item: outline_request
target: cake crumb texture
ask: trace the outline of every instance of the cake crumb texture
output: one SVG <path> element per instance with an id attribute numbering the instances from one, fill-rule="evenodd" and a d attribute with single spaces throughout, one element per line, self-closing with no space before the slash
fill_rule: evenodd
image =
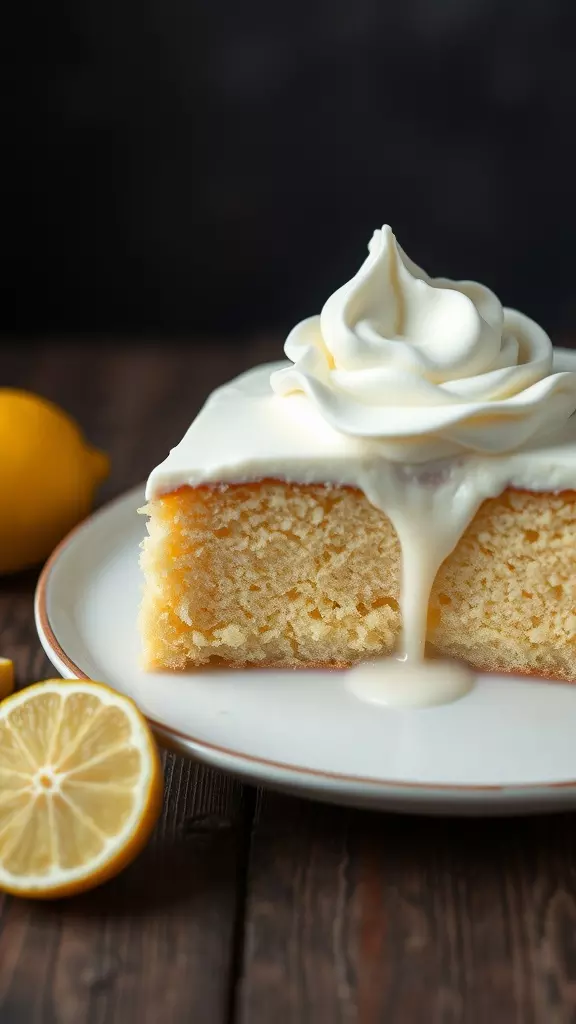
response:
<path id="1" fill-rule="evenodd" d="M 263 481 L 259 483 L 185 488 L 152 501 L 147 505 L 148 534 L 140 557 L 146 583 L 139 621 L 146 669 L 177 669 L 210 665 L 297 667 L 350 665 L 359 660 L 392 652 L 400 630 L 399 596 L 400 552 L 395 532 L 387 517 L 354 488 Z M 431 596 L 428 618 L 428 639 L 438 653 L 463 659 L 477 669 L 542 675 L 576 682 L 576 492 L 555 495 L 507 490 L 502 496 L 484 502 L 459 544 L 440 569 Z"/>

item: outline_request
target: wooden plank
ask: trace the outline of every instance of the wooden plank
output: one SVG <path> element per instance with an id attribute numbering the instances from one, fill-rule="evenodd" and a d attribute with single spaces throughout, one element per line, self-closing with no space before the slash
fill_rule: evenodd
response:
<path id="1" fill-rule="evenodd" d="M 267 794 L 255 824 L 247 885 L 244 975 L 238 1002 L 238 1020 L 244 1024 L 267 1020 L 279 1024 L 381 1024 L 567 1024 L 576 1018 L 576 821 L 574 817 L 497 820 L 435 820 L 363 813 L 303 803 L 292 798 Z"/>
<path id="2" fill-rule="evenodd" d="M 109 884 L 80 898 L 43 905 L 0 897 L 0 1021 L 4 1024 L 107 1024 L 203 1022 L 219 1024 L 228 1020 L 235 965 L 234 953 L 238 883 L 245 839 L 246 808 L 242 787 L 220 774 L 167 754 L 164 813 L 150 845 L 134 865 Z M 112 454 L 113 472 L 104 494 L 112 494 L 144 478 L 154 460 L 163 457 L 210 387 L 226 375 L 222 348 L 205 356 L 202 372 L 193 377 L 194 355 L 177 346 L 170 350 L 143 346 L 122 347 L 87 344 L 42 346 L 7 358 L 5 383 L 31 388 L 64 405 L 81 422 L 92 442 L 103 446 Z M 40 648 L 33 622 L 33 595 L 36 571 L 0 580 L 0 653 L 15 660 L 19 686 L 55 674 Z"/>

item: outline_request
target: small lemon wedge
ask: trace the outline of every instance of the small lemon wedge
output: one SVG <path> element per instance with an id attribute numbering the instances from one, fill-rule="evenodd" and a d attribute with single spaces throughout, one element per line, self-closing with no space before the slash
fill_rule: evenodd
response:
<path id="1" fill-rule="evenodd" d="M 14 668 L 13 663 L 9 658 L 0 657 L 0 701 L 14 692 Z"/>
<path id="2" fill-rule="evenodd" d="M 140 852 L 150 835 L 161 810 L 163 786 L 159 754 L 148 724 L 131 700 L 96 682 L 47 680 L 15 693 L 0 704 L 0 889 L 13 894 L 37 899 L 60 898 L 93 888 L 119 872 Z"/>

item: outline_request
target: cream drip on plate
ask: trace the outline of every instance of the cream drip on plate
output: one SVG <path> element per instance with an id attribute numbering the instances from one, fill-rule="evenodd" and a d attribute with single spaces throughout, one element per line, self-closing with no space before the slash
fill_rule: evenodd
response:
<path id="1" fill-rule="evenodd" d="M 463 665 L 454 661 L 429 660 L 421 662 L 405 662 L 391 657 L 381 661 L 369 661 L 361 663 L 348 673 L 347 686 L 351 693 L 363 701 L 391 708 L 423 708 L 452 702 L 461 698 L 473 688 L 474 678 L 470 670 Z"/>
<path id="2" fill-rule="evenodd" d="M 297 324 L 286 340 L 287 363 L 258 367 L 215 391 L 180 443 L 148 478 L 148 500 L 184 485 L 237 483 L 272 478 L 298 483 L 322 483 L 357 486 L 391 521 L 400 541 L 402 564 L 400 607 L 403 626 L 399 656 L 363 664 L 349 670 L 347 684 L 356 697 L 388 705 L 425 706 L 462 696 L 471 686 L 471 674 L 463 667 L 424 660 L 427 610 L 434 578 L 484 501 L 510 488 L 554 492 L 576 488 L 576 396 L 576 357 L 553 351 L 549 338 L 536 323 L 517 311 L 503 308 L 493 292 L 474 282 L 430 278 L 405 255 L 387 226 L 370 241 L 369 256 L 355 277 L 330 297 L 320 315 Z"/>

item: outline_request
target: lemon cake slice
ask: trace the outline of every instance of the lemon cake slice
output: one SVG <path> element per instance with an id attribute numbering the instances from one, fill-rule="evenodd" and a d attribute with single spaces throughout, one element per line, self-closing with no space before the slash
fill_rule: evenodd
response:
<path id="1" fill-rule="evenodd" d="M 431 279 L 402 252 L 389 228 L 374 233 L 367 259 L 356 276 L 328 300 L 320 316 L 303 321 L 290 333 L 284 349 L 289 360 L 252 369 L 213 393 L 182 440 L 150 475 L 147 488 L 148 534 L 140 557 L 145 583 L 139 623 L 146 669 L 183 669 L 214 664 L 279 667 L 346 666 L 392 652 L 403 636 L 411 657 L 422 655 L 425 643 L 478 669 L 536 674 L 576 682 L 576 417 L 576 358 L 560 351 L 554 355 L 548 336 L 528 316 L 503 308 L 492 292 L 476 283 Z"/>

